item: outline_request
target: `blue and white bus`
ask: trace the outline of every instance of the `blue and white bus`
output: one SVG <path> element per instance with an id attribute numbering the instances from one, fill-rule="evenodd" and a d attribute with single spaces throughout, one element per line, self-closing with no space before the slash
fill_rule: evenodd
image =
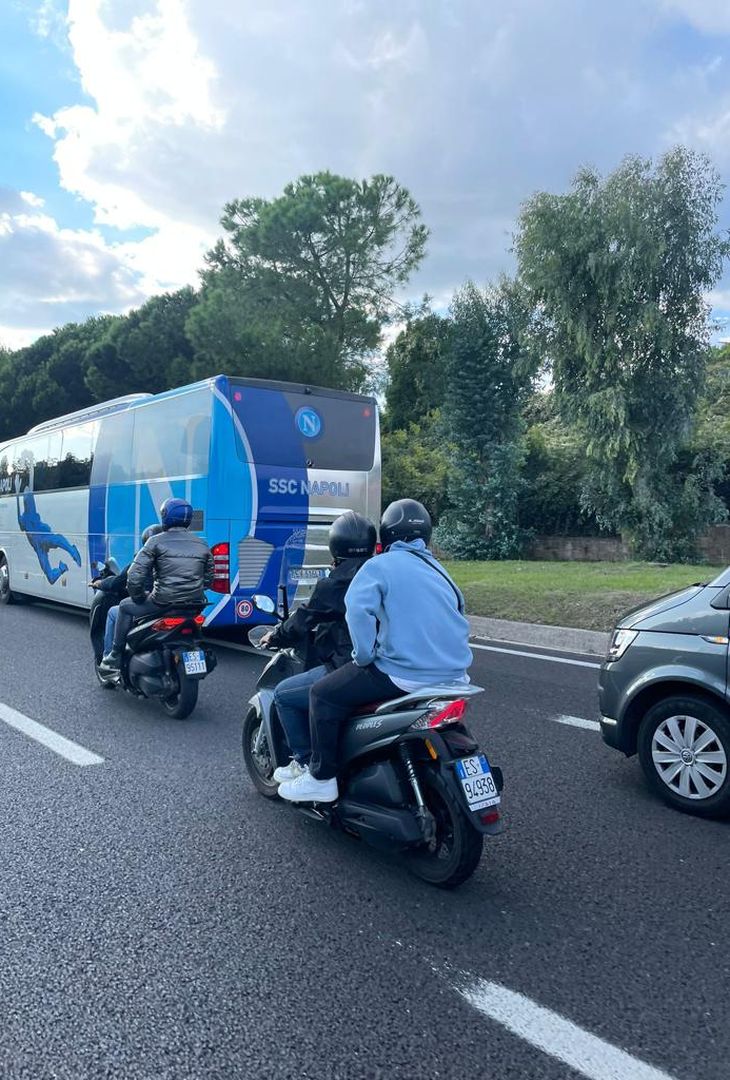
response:
<path id="1" fill-rule="evenodd" d="M 192 528 L 206 538 L 214 553 L 216 576 L 206 613 L 206 626 L 229 627 L 250 622 L 254 614 L 251 596 L 258 592 L 282 599 L 282 586 L 291 606 L 304 600 L 328 566 L 327 531 L 334 518 L 347 509 L 357 510 L 377 522 L 380 511 L 380 453 L 377 405 L 372 397 L 293 384 L 221 376 L 157 395 L 131 395 L 37 425 L 26 435 L 0 445 L 0 601 L 24 594 L 87 608 L 91 600 L 90 580 L 109 556 L 123 566 L 133 558 L 145 528 L 158 521 L 159 505 L 170 496 L 184 497 L 195 507 Z"/>

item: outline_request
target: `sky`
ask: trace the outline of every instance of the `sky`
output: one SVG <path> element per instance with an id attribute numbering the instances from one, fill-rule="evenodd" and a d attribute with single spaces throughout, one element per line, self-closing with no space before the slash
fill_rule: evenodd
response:
<path id="1" fill-rule="evenodd" d="M 232 197 L 274 196 L 300 174 L 326 169 L 356 178 L 390 172 L 413 193 L 431 231 L 427 257 L 408 287 L 408 299 L 429 293 L 440 308 L 467 278 L 483 285 L 513 268 L 512 235 L 521 203 L 537 190 L 565 191 L 577 170 L 587 164 L 608 172 L 629 152 L 654 158 L 679 142 L 708 153 L 725 181 L 730 180 L 730 0 L 357 0 L 0 0 L 0 344 L 17 348 L 56 326 L 96 314 L 125 312 L 157 292 L 195 283 L 205 252 L 218 237 L 221 206 Z M 717 318 L 730 320 L 730 270 L 709 298 Z M 722 206 L 721 226 L 730 228 L 730 197 Z"/>

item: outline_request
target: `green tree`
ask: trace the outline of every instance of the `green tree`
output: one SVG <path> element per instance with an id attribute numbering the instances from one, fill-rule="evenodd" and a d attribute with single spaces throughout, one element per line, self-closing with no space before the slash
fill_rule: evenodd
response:
<path id="1" fill-rule="evenodd" d="M 87 352 L 85 382 L 94 400 L 104 400 L 127 393 L 142 392 L 157 393 L 191 381 L 193 377 L 193 349 L 185 330 L 187 320 L 197 301 L 196 292 L 187 286 L 178 291 L 153 297 L 140 308 L 109 323 L 104 333 Z"/>
<path id="2" fill-rule="evenodd" d="M 194 354 L 193 371 L 196 378 L 208 377 L 221 371 L 238 376 L 287 380 L 346 389 L 358 389 L 364 380 L 365 367 L 358 359 L 344 362 L 333 338 L 324 327 L 302 321 L 300 314 L 289 305 L 268 304 L 245 289 L 236 273 L 221 270 L 216 276 L 214 284 L 205 286 L 186 324 L 186 331 Z"/>
<path id="3" fill-rule="evenodd" d="M 2 437 L 21 434 L 40 421 L 91 405 L 95 399 L 85 383 L 86 359 L 88 351 L 108 330 L 118 320 L 110 315 L 90 319 L 81 324 L 69 324 L 39 338 L 29 346 L 12 353 L 0 370 L 0 429 Z"/>
<path id="4" fill-rule="evenodd" d="M 445 416 L 452 452 L 452 508 L 445 514 L 437 532 L 438 543 L 457 558 L 507 558 L 519 556 L 523 538 L 518 521 L 518 501 L 524 457 L 523 434 L 524 430 L 523 407 L 532 387 L 536 369 L 535 354 L 531 347 L 531 315 L 516 284 L 505 279 L 497 286 L 482 292 L 471 282 L 456 294 L 452 306 L 453 323 L 448 365 Z"/>
<path id="5" fill-rule="evenodd" d="M 291 182 L 277 199 L 237 199 L 225 205 L 221 223 L 226 234 L 207 255 L 202 302 L 214 310 L 222 331 L 218 344 L 228 354 L 247 355 L 249 364 L 269 364 L 278 348 L 280 378 L 320 352 L 339 367 L 336 385 L 357 386 L 363 379 L 362 358 L 377 346 L 382 327 L 395 311 L 394 296 L 423 258 L 428 231 L 420 220 L 420 210 L 410 194 L 391 177 L 377 176 L 360 182 L 323 172 Z M 199 344 L 209 310 L 204 306 L 191 322 L 191 335 Z"/>
<path id="6" fill-rule="evenodd" d="M 707 367 L 707 376 L 704 394 L 698 405 L 697 416 L 697 425 L 693 442 L 697 448 L 711 448 L 717 451 L 724 462 L 730 463 L 730 343 L 710 350 Z"/>
<path id="7" fill-rule="evenodd" d="M 579 173 L 568 195 L 536 194 L 522 209 L 516 243 L 520 277 L 541 313 L 544 347 L 551 362 L 557 399 L 565 419 L 580 430 L 588 459 L 581 500 L 603 528 L 624 533 L 640 556 L 659 559 L 692 558 L 697 534 L 722 511 L 711 487 L 718 468 L 705 457 L 698 457 L 688 473 L 676 467 L 683 446 L 689 441 L 696 408 L 703 389 L 708 338 L 708 309 L 703 295 L 717 281 L 730 248 L 727 239 L 717 233 L 717 211 L 723 187 L 706 157 L 678 147 L 656 164 L 632 156 L 605 179 L 589 169 Z"/>
<path id="8" fill-rule="evenodd" d="M 542 534 L 573 535 L 595 535 L 600 531 L 594 516 L 582 508 L 581 497 L 586 461 L 583 441 L 578 431 L 561 421 L 556 409 L 553 392 L 539 391 L 530 401 L 525 412 L 526 431 L 525 436 L 525 461 L 519 498 L 519 522 L 524 528 Z"/>
<path id="9" fill-rule="evenodd" d="M 411 424 L 417 424 L 430 413 L 442 405 L 446 390 L 446 368 L 449 345 L 450 321 L 433 312 L 411 319 L 386 351 L 387 380 L 385 398 L 386 403 L 385 422 L 389 430 L 405 429 Z"/>
<path id="10" fill-rule="evenodd" d="M 438 521 L 449 504 L 449 462 L 442 420 L 437 410 L 421 418 L 420 422 L 411 422 L 407 428 L 393 431 L 384 430 L 382 441 L 383 469 L 382 499 L 384 507 L 398 498 L 415 498 L 427 507 L 434 522 Z"/>

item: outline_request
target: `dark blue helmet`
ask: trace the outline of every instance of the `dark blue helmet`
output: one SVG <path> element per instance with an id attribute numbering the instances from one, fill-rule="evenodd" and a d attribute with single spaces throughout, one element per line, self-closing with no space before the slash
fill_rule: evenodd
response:
<path id="1" fill-rule="evenodd" d="M 193 512 L 192 506 L 185 500 L 178 498 L 170 498 L 165 501 L 160 508 L 160 515 L 162 527 L 165 531 L 172 528 L 188 528 L 192 522 Z"/>

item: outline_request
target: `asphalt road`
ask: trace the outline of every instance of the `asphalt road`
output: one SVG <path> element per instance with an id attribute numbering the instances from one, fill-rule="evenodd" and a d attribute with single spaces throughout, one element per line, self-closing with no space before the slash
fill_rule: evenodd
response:
<path id="1" fill-rule="evenodd" d="M 652 800 L 643 785 L 638 764 L 607 750 L 594 730 L 557 723 L 560 715 L 596 720 L 595 668 L 480 649 L 472 674 L 488 691 L 472 709 L 471 725 L 492 760 L 504 768 L 507 832 L 489 843 L 475 877 L 455 893 L 441 893 L 409 877 L 400 864 L 257 795 L 241 769 L 240 723 L 262 659 L 221 649 L 219 667 L 203 685 L 199 706 L 191 721 L 171 721 L 154 705 L 104 691 L 93 681 L 84 619 L 37 606 L 0 609 L 0 702 L 103 757 L 103 763 L 81 768 L 0 721 L 0 1070 L 2 1078 L 431 1078 L 673 1077 L 677 1080 L 727 1080 L 730 1068 L 730 827 L 688 818 Z M 489 997 L 496 984 L 511 992 L 502 1018 Z"/>

